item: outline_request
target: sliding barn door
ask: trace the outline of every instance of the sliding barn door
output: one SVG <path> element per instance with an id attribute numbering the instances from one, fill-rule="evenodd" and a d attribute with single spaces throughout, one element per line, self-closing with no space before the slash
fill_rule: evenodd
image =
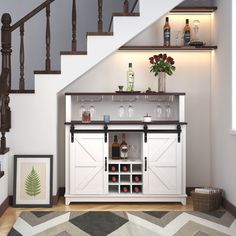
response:
<path id="1" fill-rule="evenodd" d="M 70 148 L 70 194 L 107 194 L 107 172 L 105 169 L 105 158 L 107 158 L 108 150 L 107 143 L 104 142 L 104 134 L 74 134 L 74 142 L 71 143 Z"/>
<path id="2" fill-rule="evenodd" d="M 144 170 L 144 194 L 177 194 L 181 192 L 181 145 L 177 139 L 177 134 L 148 134 L 147 143 L 144 144 L 144 163 L 146 164 L 146 168 Z"/>

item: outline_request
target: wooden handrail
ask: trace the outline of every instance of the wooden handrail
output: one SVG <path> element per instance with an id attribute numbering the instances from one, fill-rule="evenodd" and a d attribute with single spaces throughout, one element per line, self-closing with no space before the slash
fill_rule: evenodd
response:
<path id="1" fill-rule="evenodd" d="M 56 0 L 48 0 L 46 1 L 37 7 L 21 19 L 17 22 L 11 26 L 11 32 L 13 32 L 15 30 L 30 19 L 31 18 L 45 8 L 53 2 Z"/>
<path id="2" fill-rule="evenodd" d="M 136 0 L 130 12 L 133 13 L 134 9 L 135 9 L 138 2 L 138 0 Z"/>

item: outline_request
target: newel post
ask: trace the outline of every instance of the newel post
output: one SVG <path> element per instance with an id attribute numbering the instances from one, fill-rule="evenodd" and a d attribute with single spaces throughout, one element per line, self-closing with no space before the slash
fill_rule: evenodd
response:
<path id="1" fill-rule="evenodd" d="M 11 55 L 12 51 L 11 46 L 12 48 L 11 42 L 12 44 L 11 37 L 11 22 L 12 22 L 10 14 L 6 13 L 5 12 L 2 16 L 1 20 L 2 24 L 1 33 L 1 44 L 2 62 L 2 72 L 4 68 L 5 69 L 9 69 L 9 72 L 7 82 L 8 88 L 10 91 L 11 85 Z"/>
<path id="2" fill-rule="evenodd" d="M 5 12 L 2 16 L 1 20 L 2 24 L 1 33 L 1 45 L 2 61 L 2 65 L 0 79 L 0 114 L 1 112 L 0 119 L 1 143 L 0 152 L 1 153 L 5 153 L 9 150 L 6 147 L 6 139 L 5 134 L 10 130 L 11 126 L 11 111 L 9 106 L 10 100 L 9 96 L 9 92 L 11 88 L 11 55 L 12 51 L 11 46 L 11 18 L 10 14 L 6 13 Z"/>

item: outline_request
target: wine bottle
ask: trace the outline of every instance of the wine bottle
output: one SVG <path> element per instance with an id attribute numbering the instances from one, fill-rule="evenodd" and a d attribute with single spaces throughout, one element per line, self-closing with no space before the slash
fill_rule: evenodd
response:
<path id="1" fill-rule="evenodd" d="M 114 172 L 116 171 L 116 168 L 113 164 L 111 167 L 111 171 Z"/>
<path id="2" fill-rule="evenodd" d="M 131 92 L 134 91 L 134 73 L 132 69 L 132 63 L 129 63 L 129 67 L 127 73 L 127 91 Z"/>
<path id="3" fill-rule="evenodd" d="M 128 146 L 125 140 L 125 133 L 123 133 L 122 136 L 122 141 L 120 145 L 120 157 L 123 159 L 127 159 L 128 157 Z"/>
<path id="4" fill-rule="evenodd" d="M 117 182 L 117 180 L 116 176 L 112 176 L 112 182 Z"/>
<path id="5" fill-rule="evenodd" d="M 166 17 L 165 25 L 164 25 L 163 29 L 164 45 L 165 46 L 170 46 L 171 30 L 169 22 L 169 17 Z"/>
<path id="6" fill-rule="evenodd" d="M 128 187 L 124 186 L 123 185 L 122 190 L 125 194 L 126 193 L 128 192 Z"/>
<path id="7" fill-rule="evenodd" d="M 128 168 L 125 164 L 122 168 L 122 171 L 127 172 L 128 170 Z"/>
<path id="8" fill-rule="evenodd" d="M 139 193 L 140 191 L 139 187 L 135 186 L 133 190 L 134 190 L 135 193 Z"/>
<path id="9" fill-rule="evenodd" d="M 135 182 L 139 182 L 140 180 L 139 176 L 135 176 L 134 179 Z"/>
<path id="10" fill-rule="evenodd" d="M 191 38 L 191 29 L 189 23 L 189 19 L 186 19 L 186 24 L 184 28 L 184 46 L 188 46 L 190 42 Z"/>
<path id="11" fill-rule="evenodd" d="M 118 138 L 117 135 L 114 135 L 114 142 L 112 144 L 112 159 L 120 159 L 120 146 L 118 142 Z"/>

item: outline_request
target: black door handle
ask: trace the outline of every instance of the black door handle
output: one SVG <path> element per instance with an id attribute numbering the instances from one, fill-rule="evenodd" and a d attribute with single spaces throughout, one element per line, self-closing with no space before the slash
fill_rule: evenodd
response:
<path id="1" fill-rule="evenodd" d="M 145 157 L 145 166 L 144 171 L 147 171 L 147 157 Z"/>
<path id="2" fill-rule="evenodd" d="M 107 171 L 107 157 L 105 157 L 105 171 Z"/>

